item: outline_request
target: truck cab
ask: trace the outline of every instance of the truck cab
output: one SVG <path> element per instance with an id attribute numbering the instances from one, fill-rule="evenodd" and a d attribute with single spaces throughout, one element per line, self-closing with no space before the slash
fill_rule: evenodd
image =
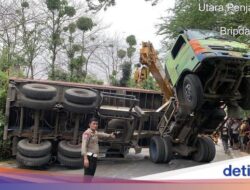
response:
<path id="1" fill-rule="evenodd" d="M 250 101 L 247 94 L 250 93 L 250 50 L 249 45 L 242 43 L 231 37 L 227 36 L 223 36 L 218 32 L 209 30 L 191 29 L 183 31 L 177 38 L 169 53 L 165 66 L 168 73 L 169 80 L 175 88 L 178 100 L 187 113 L 199 110 L 203 106 L 207 107 L 212 104 L 214 105 L 221 106 L 221 103 L 229 105 L 239 105 L 244 109 L 250 109 Z"/>

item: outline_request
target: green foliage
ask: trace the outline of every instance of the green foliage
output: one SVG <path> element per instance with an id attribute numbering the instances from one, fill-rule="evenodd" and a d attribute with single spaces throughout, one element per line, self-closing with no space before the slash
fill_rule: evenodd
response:
<path id="1" fill-rule="evenodd" d="M 8 72 L 10 76 L 14 76 L 21 77 L 23 76 L 23 73 L 21 69 L 21 66 L 24 66 L 26 63 L 23 57 L 17 54 L 11 53 L 8 48 L 3 48 L 2 53 L 0 55 L 0 71 L 4 72 Z"/>
<path id="2" fill-rule="evenodd" d="M 90 11 L 97 12 L 103 9 L 104 10 L 106 11 L 108 8 L 116 5 L 116 0 L 100 0 L 92 2 L 94 1 L 92 0 L 86 0 L 88 7 Z M 151 2 L 152 7 L 153 6 L 157 5 L 157 4 L 159 0 L 144 0 L 147 2 Z"/>
<path id="3" fill-rule="evenodd" d="M 50 23 L 51 33 L 50 39 L 48 39 L 50 53 L 52 54 L 51 58 L 50 69 L 51 67 L 50 76 L 52 80 L 56 80 L 55 62 L 56 58 L 59 48 L 63 43 L 64 41 L 65 40 L 61 38 L 62 28 L 64 32 L 70 31 L 71 35 L 74 31 L 75 33 L 75 28 L 72 23 L 67 27 L 63 27 L 63 26 L 67 20 L 66 18 L 69 17 L 73 17 L 76 13 L 76 11 L 74 7 L 70 6 L 68 6 L 68 1 L 66 0 L 46 0 L 47 7 L 50 12 L 51 12 L 52 16 L 47 18 L 51 21 L 47 23 Z M 70 50 L 69 49 L 68 53 L 71 57 L 72 55 L 72 51 Z M 73 38 L 71 36 L 69 40 L 69 41 L 73 42 Z"/>
<path id="4" fill-rule="evenodd" d="M 2 114 L 5 110 L 6 97 L 7 93 L 8 82 L 8 78 L 6 74 L 1 71 L 0 72 L 0 115 L 2 111 Z"/>
<path id="5" fill-rule="evenodd" d="M 120 80 L 120 85 L 123 86 L 127 86 L 128 82 L 130 78 L 132 70 L 131 72 L 131 63 L 129 62 L 124 62 L 122 66 L 122 78 Z"/>
<path id="6" fill-rule="evenodd" d="M 87 30 L 92 30 L 92 29 L 94 25 L 92 19 L 87 17 L 80 17 L 77 21 L 77 22 L 76 24 L 78 29 L 83 31 L 84 32 L 89 31 Z"/>
<path id="7" fill-rule="evenodd" d="M 128 49 L 127 47 L 127 56 L 130 58 L 132 58 L 136 50 L 137 49 L 133 47 L 129 47 Z"/>
<path id="8" fill-rule="evenodd" d="M 126 52 L 125 50 L 121 49 L 119 50 L 118 50 L 117 54 L 120 59 L 124 59 L 125 58 L 127 53 Z"/>
<path id="9" fill-rule="evenodd" d="M 143 81 L 141 85 L 143 89 L 154 90 L 159 91 L 160 89 L 155 80 L 152 76 L 150 76 L 144 81 Z"/>
<path id="10" fill-rule="evenodd" d="M 60 68 L 55 68 L 54 75 L 52 79 L 52 74 L 50 71 L 48 77 L 50 80 L 67 81 L 68 81 L 68 73 Z"/>
<path id="11" fill-rule="evenodd" d="M 70 29 L 67 27 L 63 27 L 63 31 L 66 32 Z"/>
<path id="12" fill-rule="evenodd" d="M 11 156 L 11 152 L 10 143 L 9 141 L 3 141 L 3 131 L 5 122 L 5 118 L 4 114 L 5 112 L 5 108 L 7 92 L 8 82 L 8 78 L 6 74 L 0 70 L 0 160 L 6 159 L 10 157 Z"/>
<path id="13" fill-rule="evenodd" d="M 74 7 L 70 6 L 65 6 L 65 10 L 64 10 L 66 15 L 70 17 L 73 17 L 76 13 L 76 11 Z"/>
<path id="14" fill-rule="evenodd" d="M 151 90 L 160 91 L 160 89 L 154 78 L 151 76 L 149 76 L 146 80 L 139 84 L 135 83 L 135 80 L 132 78 L 130 78 L 127 84 L 128 87 L 141 88 L 148 90 Z"/>
<path id="15" fill-rule="evenodd" d="M 47 8 L 50 10 L 59 10 L 60 8 L 61 0 L 46 0 Z"/>
<path id="16" fill-rule="evenodd" d="M 119 58 L 121 59 L 125 58 L 126 54 L 129 59 L 129 61 L 125 61 L 121 66 L 122 74 L 122 76 L 120 80 L 120 84 L 121 86 L 125 86 L 129 85 L 130 81 L 130 79 L 132 71 L 131 67 L 132 65 L 132 58 L 135 52 L 136 52 L 136 48 L 132 47 L 135 46 L 137 44 L 136 39 L 134 35 L 131 35 L 126 38 L 126 41 L 129 46 L 127 49 L 127 51 L 121 50 L 120 49 L 117 53 Z"/>
<path id="17" fill-rule="evenodd" d="M 0 111 L 0 160 L 4 160 L 10 158 L 11 156 L 11 144 L 9 140 L 5 141 L 3 141 L 3 134 L 5 122 L 5 118 L 3 112 Z"/>
<path id="18" fill-rule="evenodd" d="M 8 48 L 3 48 L 3 49 L 0 56 L 0 70 L 2 71 L 6 71 L 11 65 L 10 60 L 9 62 L 10 56 L 9 57 L 10 53 L 10 52 Z"/>
<path id="19" fill-rule="evenodd" d="M 133 78 L 130 78 L 128 81 L 127 85 L 128 87 L 137 88 L 139 87 Z"/>
<path id="20" fill-rule="evenodd" d="M 109 76 L 110 84 L 114 86 L 119 86 L 119 81 L 117 80 L 115 75 L 111 75 Z"/>
<path id="21" fill-rule="evenodd" d="M 73 49 L 69 49 L 67 53 L 68 58 L 70 59 L 74 58 L 75 52 Z"/>
<path id="22" fill-rule="evenodd" d="M 87 75 L 85 80 L 84 83 L 90 84 L 94 84 L 103 85 L 103 81 L 101 80 L 99 80 L 94 76 Z"/>
<path id="23" fill-rule="evenodd" d="M 51 37 L 52 41 L 52 44 L 59 45 L 63 42 L 62 41 L 60 37 L 60 34 L 58 33 L 53 33 Z"/>
<path id="24" fill-rule="evenodd" d="M 73 44 L 72 47 L 72 49 L 76 52 L 80 51 L 81 50 L 81 46 L 77 44 Z"/>
<path id="25" fill-rule="evenodd" d="M 134 35 L 131 35 L 127 37 L 126 40 L 126 41 L 130 47 L 133 46 L 135 46 L 137 43 L 136 39 Z"/>
<path id="26" fill-rule="evenodd" d="M 119 81 L 117 80 L 117 76 L 118 72 L 115 70 L 113 70 L 111 75 L 109 75 L 110 84 L 114 86 L 119 86 Z"/>
<path id="27" fill-rule="evenodd" d="M 77 58 L 73 58 L 70 64 L 70 68 L 72 69 L 76 69 L 77 70 L 82 69 L 83 66 L 86 61 L 86 58 L 83 56 L 78 56 Z"/>
<path id="28" fill-rule="evenodd" d="M 28 8 L 29 7 L 29 3 L 25 1 L 21 3 L 21 6 L 24 8 Z"/>
<path id="29" fill-rule="evenodd" d="M 72 23 L 68 25 L 69 32 L 72 34 L 73 33 L 76 31 L 76 24 L 74 23 Z"/>
<path id="30" fill-rule="evenodd" d="M 226 12 L 221 11 L 213 12 L 206 11 L 206 12 L 199 11 L 199 3 L 201 3 L 204 1 L 190 0 L 176 0 L 175 8 L 168 10 L 172 12 L 171 16 L 166 17 L 162 19 L 163 23 L 159 25 L 159 29 L 158 33 L 163 35 L 167 38 L 172 38 L 178 36 L 178 28 L 190 28 L 203 29 L 214 30 L 219 31 L 220 27 L 232 28 L 236 28 L 239 26 L 249 28 L 250 26 L 250 14 L 246 14 L 242 11 L 231 13 L 233 12 Z M 228 3 L 240 4 L 244 5 L 248 2 L 245 0 L 239 0 L 235 1 L 227 0 L 206 0 L 204 2 L 215 5 L 224 5 L 224 6 Z M 245 42 L 249 41 L 249 36 L 242 37 L 238 36 L 241 41 Z"/>

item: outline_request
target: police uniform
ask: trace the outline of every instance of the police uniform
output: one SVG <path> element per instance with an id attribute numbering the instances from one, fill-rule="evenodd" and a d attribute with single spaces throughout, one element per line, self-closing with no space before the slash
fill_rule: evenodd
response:
<path id="1" fill-rule="evenodd" d="M 99 153 L 99 149 L 98 138 L 110 138 L 111 136 L 111 134 L 103 133 L 96 131 L 94 131 L 89 128 L 83 133 L 82 138 L 82 146 L 81 153 L 83 157 L 87 155 L 89 162 L 89 167 L 87 168 L 84 167 L 84 175 L 94 176 L 97 164 L 97 158 Z"/>

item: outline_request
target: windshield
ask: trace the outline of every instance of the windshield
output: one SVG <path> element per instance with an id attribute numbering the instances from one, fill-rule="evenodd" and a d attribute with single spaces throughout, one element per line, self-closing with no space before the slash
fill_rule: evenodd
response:
<path id="1" fill-rule="evenodd" d="M 187 35 L 189 39 L 189 40 L 196 39 L 206 39 L 213 38 L 232 41 L 237 41 L 237 40 L 230 36 L 223 35 L 222 36 L 219 32 L 210 30 L 187 30 Z"/>

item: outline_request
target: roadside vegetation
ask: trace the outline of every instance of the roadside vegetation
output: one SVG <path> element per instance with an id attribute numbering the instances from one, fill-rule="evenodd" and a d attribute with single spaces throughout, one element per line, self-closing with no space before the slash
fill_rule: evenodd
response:
<path id="1" fill-rule="evenodd" d="M 3 138 L 3 130 L 5 122 L 4 112 L 5 110 L 5 104 L 6 98 L 7 84 L 8 80 L 7 75 L 0 70 L 0 160 L 9 158 L 11 154 L 10 149 L 10 143 L 11 142 L 7 141 L 4 142 L 2 136 Z"/>

